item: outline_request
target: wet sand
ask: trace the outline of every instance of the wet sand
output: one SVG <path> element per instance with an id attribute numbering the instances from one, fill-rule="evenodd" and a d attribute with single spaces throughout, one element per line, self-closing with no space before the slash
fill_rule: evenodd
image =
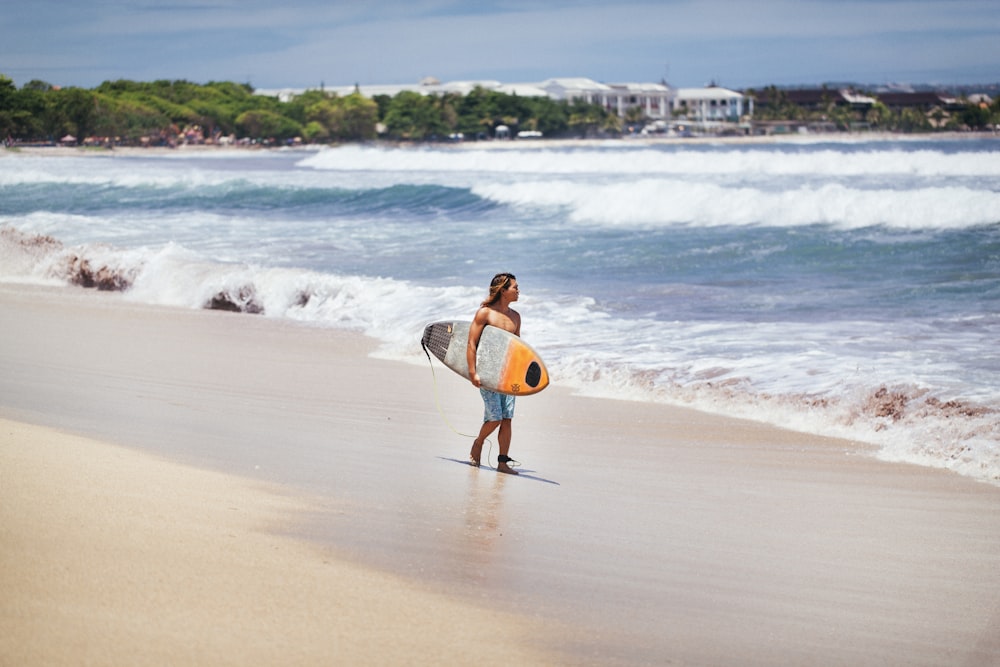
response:
<path id="1" fill-rule="evenodd" d="M 19 664 L 69 664 L 88 654 L 97 662 L 130 662 L 148 644 L 152 655 L 189 663 L 313 663 L 318 656 L 348 655 L 344 662 L 399 664 L 522 662 L 530 664 L 865 665 L 990 665 L 1000 661 L 1000 489 L 936 470 L 874 461 L 864 446 L 678 408 L 574 396 L 557 386 L 518 401 L 512 456 L 524 462 L 518 478 L 464 465 L 471 441 L 451 430 L 474 433 L 482 407 L 472 386 L 444 369 L 371 358 L 372 343 L 360 336 L 231 313 L 177 310 L 129 303 L 120 296 L 70 289 L 0 285 L 0 404 L 2 456 L 0 570 L 4 626 L 0 655 Z"/>

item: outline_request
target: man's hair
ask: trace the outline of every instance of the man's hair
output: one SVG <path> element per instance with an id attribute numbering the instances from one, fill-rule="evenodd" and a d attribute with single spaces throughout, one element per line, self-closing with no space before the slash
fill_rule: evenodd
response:
<path id="1" fill-rule="evenodd" d="M 501 292 L 509 287 L 512 281 L 517 280 L 513 274 L 504 272 L 495 275 L 491 282 L 489 294 L 486 300 L 482 302 L 481 306 L 490 306 L 496 303 L 500 298 Z"/>

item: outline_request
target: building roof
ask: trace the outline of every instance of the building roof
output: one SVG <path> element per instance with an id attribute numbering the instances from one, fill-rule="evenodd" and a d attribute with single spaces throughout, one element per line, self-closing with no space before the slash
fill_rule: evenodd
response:
<path id="1" fill-rule="evenodd" d="M 715 86 L 700 88 L 679 88 L 674 90 L 674 97 L 678 99 L 693 100 L 704 100 L 737 99 L 745 97 L 741 93 L 727 89 Z"/>
<path id="2" fill-rule="evenodd" d="M 556 87 L 560 87 L 570 89 L 580 89 L 597 90 L 606 89 L 607 86 L 585 77 L 566 77 L 562 78 L 550 78 L 537 84 L 541 88 Z"/>
<path id="3" fill-rule="evenodd" d="M 805 89 L 784 89 L 779 91 L 788 102 L 805 107 L 815 107 L 831 103 L 841 103 L 859 106 L 870 106 L 876 102 L 875 98 L 857 93 L 847 88 L 809 88 Z M 760 90 L 757 95 L 762 102 L 767 103 L 767 95 Z"/>
<path id="4" fill-rule="evenodd" d="M 523 97 L 548 97 L 548 92 L 540 87 L 536 84 L 522 83 L 517 83 L 513 84 L 500 84 L 494 89 L 496 92 Z"/>
<path id="5" fill-rule="evenodd" d="M 612 83 L 606 84 L 611 88 L 617 91 L 624 89 L 626 91 L 634 94 L 651 93 L 667 94 L 670 90 L 667 86 L 661 83 L 646 83 L 630 82 L 628 83 Z"/>
<path id="6" fill-rule="evenodd" d="M 954 104 L 955 100 L 940 93 L 934 92 L 886 92 L 884 93 L 878 93 L 877 97 L 882 103 L 890 107 L 901 106 L 942 106 Z"/>

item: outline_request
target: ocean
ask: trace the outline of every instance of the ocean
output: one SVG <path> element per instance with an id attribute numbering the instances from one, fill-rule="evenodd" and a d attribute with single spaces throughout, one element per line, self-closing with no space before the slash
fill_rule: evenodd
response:
<path id="1" fill-rule="evenodd" d="M 545 357 L 553 383 L 590 396 L 675 404 L 871 444 L 873 454 L 887 460 L 946 468 L 978 480 L 1000 484 L 1000 140 L 994 138 L 831 141 L 799 138 L 765 143 L 632 142 L 503 144 L 390 148 L 356 145 L 325 149 L 133 151 L 44 156 L 9 152 L 0 157 L 0 281 L 120 289 L 128 300 L 187 308 L 214 307 L 360 332 L 379 341 L 378 357 L 427 364 L 419 339 L 425 323 L 443 319 L 470 319 L 497 271 L 516 273 L 521 290 L 522 335 Z"/>

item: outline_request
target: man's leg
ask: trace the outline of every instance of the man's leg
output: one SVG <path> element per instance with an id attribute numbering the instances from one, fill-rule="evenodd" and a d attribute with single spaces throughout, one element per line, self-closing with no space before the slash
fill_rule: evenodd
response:
<path id="1" fill-rule="evenodd" d="M 508 466 L 505 459 L 507 458 L 511 442 L 512 432 L 512 419 L 503 419 L 500 423 L 500 429 L 498 437 L 500 458 L 497 467 L 497 471 L 509 474 L 519 474 L 509 466 Z"/>
<path id="2" fill-rule="evenodd" d="M 470 463 L 478 468 L 481 462 L 481 455 L 482 447 L 486 438 L 496 430 L 498 426 L 501 426 L 501 421 L 488 421 L 483 423 L 478 436 L 474 441 L 470 454 Z M 501 441 L 503 437 L 501 429 Z M 508 437 L 508 449 L 509 447 L 509 435 Z M 504 446 L 501 443 L 501 448 Z"/>

